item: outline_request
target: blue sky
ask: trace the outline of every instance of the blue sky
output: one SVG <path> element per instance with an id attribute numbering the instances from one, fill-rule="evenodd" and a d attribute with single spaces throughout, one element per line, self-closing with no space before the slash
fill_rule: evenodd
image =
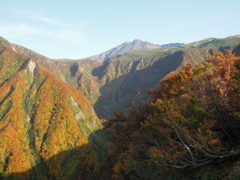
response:
<path id="1" fill-rule="evenodd" d="M 240 0 L 203 0 L 199 1 L 191 0 L 103 0 L 84 0 L 70 0 L 66 1 L 46 0 L 37 1 L 29 0 L 10 0 L 6 1 L 0 0 L 1 6 L 0 35 L 13 43 L 19 44 L 42 54 L 50 58 L 64 58 L 79 59 L 97 54 L 112 48 L 126 41 L 132 41 L 135 39 L 139 39 L 157 44 L 161 44 L 178 42 L 187 43 L 210 37 L 222 38 L 228 36 L 240 34 Z"/>

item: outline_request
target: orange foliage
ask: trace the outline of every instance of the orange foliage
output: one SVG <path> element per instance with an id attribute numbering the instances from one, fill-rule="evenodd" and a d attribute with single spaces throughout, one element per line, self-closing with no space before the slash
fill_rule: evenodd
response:
<path id="1" fill-rule="evenodd" d="M 70 96 L 75 101 L 78 109 L 81 109 L 86 119 L 86 127 L 93 119 L 98 120 L 89 102 L 82 93 L 63 82 L 50 72 L 41 66 L 37 64 L 33 76 L 34 81 L 29 87 L 28 74 L 25 70 L 28 59 L 24 56 L 13 52 L 9 47 L 2 50 L 0 45 L 0 69 L 0 83 L 3 83 L 0 88 L 0 101 L 1 105 L 0 110 L 0 172 L 7 176 L 13 173 L 22 172 L 26 172 L 32 168 L 30 164 L 36 164 L 40 161 L 47 161 L 46 165 L 49 170 L 48 176 L 53 177 L 61 177 L 65 173 L 61 170 L 66 166 L 67 162 L 71 162 L 70 167 L 77 167 L 90 151 L 80 152 L 78 148 L 88 143 L 88 138 L 83 128 L 79 126 L 76 117 L 76 112 L 73 111 Z M 76 149 L 73 154 L 75 159 L 66 161 L 67 156 L 65 152 L 72 150 Z M 23 178 L 28 179 L 29 174 L 27 172 Z M 27 86 L 25 82 L 28 82 Z"/>
<path id="2" fill-rule="evenodd" d="M 0 146 L 2 149 L 0 150 L 6 158 L 9 158 L 6 172 L 6 175 L 15 172 L 23 172 L 28 170 L 31 168 L 30 161 L 30 152 L 28 146 L 28 140 L 26 137 L 27 132 L 24 126 L 24 122 L 27 118 L 25 113 L 22 108 L 23 94 L 26 88 L 24 80 L 18 72 L 15 77 L 12 78 L 1 87 L 1 91 L 5 89 L 5 90 L 12 86 L 15 87 L 13 91 L 8 98 L 4 103 L 11 102 L 11 106 L 6 115 L 1 119 L 0 124 L 0 140 L 1 138 Z"/>
<path id="3" fill-rule="evenodd" d="M 240 156 L 239 144 L 240 132 L 240 119 L 239 96 L 240 62 L 235 66 L 237 58 L 229 50 L 225 54 L 218 52 L 213 56 L 210 56 L 208 61 L 194 68 L 188 65 L 182 70 L 178 74 L 172 73 L 167 76 L 160 83 L 160 88 L 151 90 L 148 92 L 152 98 L 152 102 L 132 110 L 130 116 L 125 117 L 121 114 L 117 114 L 116 118 L 107 123 L 107 130 L 111 134 L 112 140 L 109 146 L 109 151 L 108 155 L 113 167 L 113 177 L 135 179 L 140 177 L 148 179 L 148 174 L 155 178 L 161 173 L 169 167 L 176 168 L 196 167 L 203 166 L 212 162 L 219 162 L 234 157 Z"/>

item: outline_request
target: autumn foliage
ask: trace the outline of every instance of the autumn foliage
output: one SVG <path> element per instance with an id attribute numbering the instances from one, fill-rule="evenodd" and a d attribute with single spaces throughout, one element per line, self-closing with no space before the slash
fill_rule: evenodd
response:
<path id="1" fill-rule="evenodd" d="M 93 131 L 100 128 L 100 123 L 92 107 L 89 102 L 82 93 L 65 83 L 43 67 L 27 57 L 14 52 L 10 47 L 6 47 L 0 44 L 0 178 L 13 179 L 31 179 L 31 177 L 42 179 L 67 179 L 71 176 L 78 174 L 77 171 L 83 163 L 89 162 L 92 155 L 97 162 L 96 154 L 89 143 L 88 137 Z"/>
<path id="2" fill-rule="evenodd" d="M 239 84 L 240 60 L 228 50 L 224 54 L 219 52 L 212 56 L 204 63 L 192 68 L 188 63 L 184 69 L 177 73 L 172 73 L 167 76 L 160 83 L 160 88 L 151 90 L 148 92 L 152 99 L 151 103 L 133 109 L 131 114 L 126 117 L 121 114 L 117 114 L 115 119 L 108 122 L 107 129 L 112 136 L 112 141 L 110 142 L 108 155 L 112 162 L 112 178 L 148 179 L 149 177 L 157 179 L 161 176 L 166 178 L 169 174 L 165 173 L 172 169 L 181 169 L 203 167 L 209 164 L 219 163 L 240 155 L 239 144 L 240 131 L 239 112 Z"/>
<path id="3" fill-rule="evenodd" d="M 170 172 L 174 172 L 178 169 L 196 171 L 206 166 L 219 164 L 240 156 L 240 103 L 239 99 L 240 85 L 240 59 L 229 51 L 224 53 L 218 52 L 213 56 L 209 56 L 207 61 L 195 67 L 189 64 L 183 69 L 176 73 L 171 73 L 159 82 L 159 88 L 150 90 L 148 94 L 151 102 L 133 108 L 127 117 L 122 113 L 117 113 L 115 118 L 105 122 L 105 128 L 100 130 L 101 126 L 91 105 L 81 92 L 73 88 L 31 59 L 14 51 L 9 47 L 0 44 L 0 178 L 11 179 L 69 179 L 164 179 L 171 178 Z M 101 154 L 105 147 L 106 142 L 102 141 L 101 136 L 110 137 L 106 149 L 106 154 Z"/>

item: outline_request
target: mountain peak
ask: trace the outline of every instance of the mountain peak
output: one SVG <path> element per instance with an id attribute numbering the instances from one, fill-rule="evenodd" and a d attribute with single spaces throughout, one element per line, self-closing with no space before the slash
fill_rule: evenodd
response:
<path id="1" fill-rule="evenodd" d="M 149 49 L 159 48 L 161 46 L 153 44 L 149 42 L 140 40 L 141 39 L 136 39 L 131 42 L 129 42 L 127 41 L 109 50 L 97 55 L 86 58 L 84 59 L 88 59 L 95 60 L 102 62 L 105 61 L 111 56 L 115 55 L 124 54 L 130 51 L 138 50 Z"/>
<path id="2" fill-rule="evenodd" d="M 106 61 L 109 57 L 116 55 L 124 54 L 130 51 L 141 50 L 150 49 L 154 49 L 162 47 L 172 47 L 184 44 L 182 43 L 172 43 L 160 45 L 151 43 L 147 41 L 144 41 L 139 39 L 135 39 L 131 42 L 127 41 L 111 49 L 100 54 L 85 58 L 83 59 L 87 59 L 96 60 L 102 62 Z"/>
<path id="3" fill-rule="evenodd" d="M 139 39 L 136 39 L 132 42 L 145 42 L 147 41 L 143 41 Z"/>

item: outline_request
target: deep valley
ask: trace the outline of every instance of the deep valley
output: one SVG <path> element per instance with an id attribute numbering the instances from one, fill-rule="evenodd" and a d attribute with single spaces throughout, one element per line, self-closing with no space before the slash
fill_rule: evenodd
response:
<path id="1" fill-rule="evenodd" d="M 201 176 L 206 179 L 211 178 L 239 178 L 240 174 L 235 172 L 240 154 L 239 149 L 240 125 L 239 110 L 240 39 L 239 35 L 220 39 L 210 38 L 187 44 L 175 43 L 160 46 L 139 40 L 124 43 L 102 54 L 79 60 L 63 59 L 52 59 L 19 45 L 13 44 L 0 37 L 0 179 L 147 179 L 162 179 L 173 178 L 200 179 L 197 175 Z M 222 173 L 218 174 L 218 169 L 223 169 Z M 195 172 L 195 176 L 191 174 L 189 170 Z M 233 168 L 228 170 L 227 165 Z M 172 171 L 176 175 L 171 176 Z"/>

